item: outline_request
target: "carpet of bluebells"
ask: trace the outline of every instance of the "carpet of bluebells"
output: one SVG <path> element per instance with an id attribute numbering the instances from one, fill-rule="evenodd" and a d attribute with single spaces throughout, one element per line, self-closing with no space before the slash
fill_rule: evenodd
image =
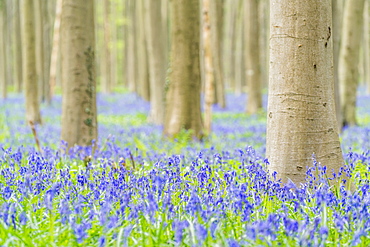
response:
<path id="1" fill-rule="evenodd" d="M 30 128 L 25 123 L 25 110 L 23 96 L 12 95 L 6 100 L 0 100 L 0 246 L 334 246 L 370 246 L 370 184 L 367 176 L 370 157 L 370 96 L 359 96 L 358 103 L 359 127 L 346 128 L 341 135 L 346 164 L 341 172 L 350 174 L 355 188 L 347 190 L 348 182 L 336 187 L 331 186 L 325 168 L 313 161 L 313 167 L 307 171 L 307 182 L 298 188 L 290 183 L 283 185 L 268 174 L 268 161 L 264 159 L 265 145 L 265 111 L 251 117 L 244 114 L 246 96 L 228 95 L 226 109 L 214 108 L 213 134 L 201 142 L 191 140 L 190 133 L 185 131 L 177 136 L 175 140 L 167 140 L 161 136 L 162 127 L 145 122 L 150 106 L 135 95 L 127 94 L 98 95 L 99 140 L 95 143 L 95 153 L 88 148 L 74 147 L 67 155 L 66 144 L 60 141 L 61 97 L 56 97 L 52 105 L 42 104 L 43 125 L 36 127 L 42 150 L 38 151 Z"/>

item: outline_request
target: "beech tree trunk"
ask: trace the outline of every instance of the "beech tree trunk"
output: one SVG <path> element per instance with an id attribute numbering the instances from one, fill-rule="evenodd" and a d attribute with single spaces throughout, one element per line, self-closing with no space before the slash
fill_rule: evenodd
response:
<path id="1" fill-rule="evenodd" d="M 24 80 L 26 104 L 26 117 L 27 123 L 32 124 L 41 124 L 41 116 L 39 107 L 38 86 L 36 65 L 35 36 L 35 28 L 34 5 L 34 0 L 23 0 L 22 12 L 23 18 L 22 16 L 23 25 L 22 31 L 23 37 L 22 44 L 24 57 L 23 62 Z"/>
<path id="2" fill-rule="evenodd" d="M 199 0 L 178 0 L 171 3 L 171 55 L 171 71 L 169 77 L 169 89 L 167 97 L 164 130 L 164 134 L 168 136 L 175 136 L 183 129 L 192 130 L 192 135 L 196 138 L 201 138 L 203 134 L 202 119 L 201 115 L 200 102 L 201 79 L 200 75 L 199 46 L 200 38 L 200 23 Z"/>
<path id="3" fill-rule="evenodd" d="M 341 42 L 342 20 L 343 17 L 342 12 L 341 0 L 332 0 L 333 22 L 333 54 L 334 54 L 333 58 L 334 64 L 334 82 L 335 98 L 336 120 L 337 118 L 338 128 L 339 132 L 341 132 L 342 126 L 342 114 L 340 102 L 339 79 L 338 69 L 339 59 L 340 46 Z"/>
<path id="4" fill-rule="evenodd" d="M 5 43 L 6 36 L 1 34 L 0 39 L 0 79 L 2 98 L 5 99 L 7 98 L 7 80 L 6 71 L 7 73 L 6 64 L 6 50 Z M 5 19 L 4 21 L 5 15 L 5 8 L 4 3 L 0 3 L 0 30 L 3 34 L 6 27 L 5 26 Z"/>
<path id="5" fill-rule="evenodd" d="M 103 6 L 104 12 L 103 10 L 104 20 L 104 40 L 102 62 L 103 73 L 102 74 L 102 91 L 105 93 L 111 93 L 112 91 L 111 70 L 111 32 L 110 11 L 110 0 L 104 0 Z"/>
<path id="6" fill-rule="evenodd" d="M 364 57 L 365 63 L 364 67 L 365 75 L 365 79 L 367 91 L 367 95 L 370 95 L 370 5 L 369 1 L 365 1 L 364 20 Z"/>
<path id="7" fill-rule="evenodd" d="M 136 92 L 137 84 L 136 71 L 137 63 L 136 59 L 135 38 L 136 34 L 135 21 L 135 8 L 136 0 L 128 0 L 127 5 L 127 17 L 128 21 L 127 28 L 128 31 L 126 37 L 127 48 L 126 61 L 126 69 L 127 83 L 128 87 L 131 92 Z"/>
<path id="8" fill-rule="evenodd" d="M 270 73 L 267 120 L 266 155 L 270 163 L 269 168 L 270 172 L 278 172 L 277 177 L 282 179 L 283 183 L 290 180 L 297 184 L 305 181 L 306 167 L 312 166 L 312 156 L 314 155 L 317 161 L 327 168 L 328 173 L 335 172 L 344 164 L 338 135 L 335 112 L 333 66 L 332 26 L 331 1 L 319 1 L 315 0 L 297 1 L 293 3 L 289 0 L 271 0 L 270 5 L 271 16 L 270 57 Z"/>
<path id="9" fill-rule="evenodd" d="M 22 62 L 22 49 L 13 49 L 13 55 L 14 59 L 13 62 L 14 74 L 15 86 L 15 90 L 20 93 L 22 91 L 23 83 Z M 20 4 L 20 0 L 14 0 L 14 23 L 13 38 L 16 47 L 21 47 L 22 45 L 21 30 Z"/>
<path id="10" fill-rule="evenodd" d="M 96 99 L 95 59 L 94 8 L 94 0 L 63 0 L 61 45 L 62 43 L 62 87 L 63 91 L 62 98 L 62 124 L 61 139 L 67 141 L 70 147 L 76 144 L 82 146 L 86 146 L 91 145 L 93 140 L 97 140 L 97 122 Z"/>
<path id="11" fill-rule="evenodd" d="M 259 23 L 258 8 L 258 0 L 248 0 L 244 3 L 245 5 L 245 12 L 247 19 L 245 26 L 245 43 L 246 47 L 245 49 L 246 73 L 248 98 L 247 102 L 246 111 L 249 114 L 256 114 L 262 107 L 262 79 L 260 59 L 260 47 L 259 40 L 260 36 L 259 31 L 260 27 Z"/>
<path id="12" fill-rule="evenodd" d="M 137 60 L 136 69 L 136 73 L 138 94 L 146 101 L 150 101 L 150 89 L 149 74 L 147 54 L 147 40 L 145 31 L 144 12 L 144 5 L 143 0 L 136 0 L 135 6 L 136 8 L 136 18 L 135 22 L 136 26 L 136 39 L 135 43 L 136 47 L 136 62 Z"/>
<path id="13" fill-rule="evenodd" d="M 44 67 L 44 49 L 45 51 L 44 38 L 43 26 L 44 24 L 42 10 L 42 6 L 46 3 L 42 1 L 44 0 L 34 0 L 35 2 L 35 7 L 34 11 L 35 15 L 35 26 L 36 34 L 35 38 L 36 48 L 36 68 L 37 72 L 38 90 L 38 94 L 40 101 L 44 101 L 46 99 L 46 95 L 44 95 L 44 86 L 45 82 L 44 73 L 45 68 Z"/>
<path id="14" fill-rule="evenodd" d="M 165 41 L 165 30 L 163 30 L 163 21 L 161 12 L 162 8 L 162 0 L 145 0 L 145 23 L 147 38 L 150 82 L 150 111 L 148 119 L 151 122 L 157 124 L 164 124 L 164 88 L 166 76 Z"/>
<path id="15" fill-rule="evenodd" d="M 214 103 L 216 103 L 222 108 L 226 108 L 225 90 L 225 86 L 224 79 L 222 61 L 222 49 L 223 41 L 222 43 L 223 31 L 224 12 L 223 9 L 223 0 L 211 0 L 210 3 L 210 8 L 209 12 L 211 25 L 212 26 L 211 35 L 211 41 L 212 61 L 214 69 L 213 68 L 214 80 Z"/>
<path id="16" fill-rule="evenodd" d="M 345 3 L 342 32 L 342 39 L 340 51 L 339 65 L 340 94 L 342 114 L 343 117 L 342 122 L 342 126 L 352 125 L 356 125 L 356 111 L 357 89 L 359 78 L 359 73 L 358 69 L 361 38 L 363 27 L 363 18 L 364 0 L 347 0 Z"/>
<path id="17" fill-rule="evenodd" d="M 204 128 L 206 134 L 210 134 L 212 125 L 212 105 L 214 101 L 215 96 L 214 85 L 214 73 L 213 58 L 211 37 L 211 33 L 215 31 L 215 26 L 211 25 L 210 14 L 210 0 L 202 0 L 202 11 L 203 23 L 202 21 L 203 28 L 202 28 L 204 56 L 205 82 L 205 101 L 204 112 L 205 116 L 204 120 Z"/>
<path id="18" fill-rule="evenodd" d="M 60 26 L 61 22 L 62 6 L 62 0 L 57 0 L 56 5 L 56 14 L 54 22 L 52 48 L 51 52 L 50 67 L 49 88 L 50 86 L 50 95 L 49 97 L 51 101 L 53 99 L 56 84 L 56 80 L 58 67 L 58 57 L 60 53 Z"/>

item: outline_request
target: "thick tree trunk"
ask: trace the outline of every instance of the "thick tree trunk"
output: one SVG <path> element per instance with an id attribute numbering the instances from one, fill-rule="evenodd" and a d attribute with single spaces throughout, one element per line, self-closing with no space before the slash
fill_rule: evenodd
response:
<path id="1" fill-rule="evenodd" d="M 171 60 L 171 67 L 169 87 L 164 128 L 164 134 L 170 136 L 174 136 L 183 129 L 192 130 L 193 137 L 202 138 L 202 122 L 200 104 L 200 92 L 201 88 L 200 67 L 199 56 L 200 28 L 200 23 L 199 0 L 179 0 L 171 3 Z"/>
<path id="2" fill-rule="evenodd" d="M 210 15 L 210 0 L 202 0 L 202 11 L 203 23 L 202 21 L 203 28 L 202 28 L 204 56 L 205 80 L 205 103 L 204 112 L 205 116 L 204 121 L 204 128 L 207 135 L 211 133 L 212 121 L 212 105 L 214 101 L 215 96 L 214 87 L 214 73 L 213 58 L 211 37 L 211 33 L 216 31 L 214 26 L 211 24 Z"/>
<path id="3" fill-rule="evenodd" d="M 62 126 L 61 139 L 67 141 L 70 147 L 76 144 L 83 146 L 91 145 L 93 140 L 97 140 L 97 122 L 96 99 L 95 60 L 94 53 L 95 45 L 94 22 L 94 0 L 63 0 L 61 45 L 62 43 L 62 87 L 63 91 L 62 116 Z"/>
<path id="4" fill-rule="evenodd" d="M 347 0 L 345 4 L 344 13 L 342 32 L 342 39 L 340 51 L 339 65 L 340 94 L 342 114 L 343 117 L 342 122 L 342 126 L 352 125 L 356 125 L 356 107 L 357 89 L 359 78 L 358 63 L 359 65 L 359 55 L 362 29 L 363 25 L 363 18 L 364 0 Z"/>
<path id="5" fill-rule="evenodd" d="M 163 124 L 164 120 L 164 89 L 166 74 L 166 69 L 165 48 L 164 43 L 165 36 L 163 28 L 163 21 L 161 11 L 161 4 L 162 0 L 145 0 L 145 24 L 147 36 L 148 56 L 149 64 L 150 86 L 150 100 L 151 106 L 148 120 L 153 123 L 158 124 Z"/>
<path id="6" fill-rule="evenodd" d="M 259 23 L 258 8 L 258 0 L 248 0 L 244 3 L 245 5 L 245 12 L 247 19 L 245 26 L 245 43 L 246 47 L 245 51 L 246 57 L 245 56 L 246 66 L 246 75 L 248 91 L 248 98 L 247 102 L 246 111 L 249 114 L 256 114 L 262 107 L 262 94 L 261 90 L 262 86 L 262 80 L 260 60 L 260 56 L 259 37 L 260 39 L 259 31 L 260 27 Z"/>
<path id="7" fill-rule="evenodd" d="M 23 59 L 24 83 L 25 88 L 26 108 L 26 117 L 27 123 L 34 124 L 41 124 L 41 117 L 39 107 L 38 89 L 37 76 L 36 66 L 35 37 L 35 33 L 34 0 L 23 0 L 22 14 L 23 14 L 22 20 L 23 22 L 23 33 L 23 40 L 22 44 L 24 57 Z"/>
<path id="8" fill-rule="evenodd" d="M 313 153 L 318 162 L 327 167 L 328 173 L 335 172 L 343 165 L 343 159 L 337 129 L 335 113 L 333 66 L 331 1 L 319 1 L 315 0 L 295 1 L 293 5 L 290 0 L 271 0 L 271 21 L 270 26 L 271 30 L 270 43 L 270 76 L 269 87 L 266 155 L 270 163 L 270 172 L 278 172 L 277 178 L 282 178 L 283 183 L 290 180 L 297 184 L 305 181 L 306 167 L 312 166 L 312 157 Z"/>
<path id="9" fill-rule="evenodd" d="M 15 90 L 20 93 L 22 91 L 23 83 L 22 62 L 22 49 L 16 48 L 17 49 L 13 49 L 13 56 L 14 58 L 13 62 L 14 72 L 15 86 Z M 13 39 L 16 47 L 22 47 L 21 43 L 22 43 L 21 33 L 20 10 L 20 0 L 15 0 L 14 3 L 14 22 Z"/>

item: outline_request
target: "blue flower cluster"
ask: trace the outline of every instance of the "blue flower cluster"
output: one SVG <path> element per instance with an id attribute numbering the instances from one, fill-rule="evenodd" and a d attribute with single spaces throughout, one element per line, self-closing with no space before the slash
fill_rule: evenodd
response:
<path id="1" fill-rule="evenodd" d="M 289 183 L 283 185 L 267 172 L 269 162 L 263 159 L 265 136 L 264 116 L 244 116 L 241 102 L 245 102 L 244 94 L 236 101 L 229 95 L 227 109 L 214 108 L 214 134 L 204 142 L 191 142 L 186 131 L 176 141 L 162 140 L 161 127 L 145 123 L 127 126 L 123 126 L 114 121 L 100 125 L 100 138 L 95 144 L 97 148 L 73 147 L 67 155 L 66 143 L 59 141 L 60 127 L 55 120 L 60 118 L 60 97 L 50 106 L 42 106 L 45 125 L 37 127 L 42 149 L 42 154 L 35 150 L 32 134 L 23 121 L 24 111 L 22 99 L 15 97 L 0 103 L 0 127 L 4 130 L 0 135 L 0 246 L 19 245 L 39 246 L 52 241 L 58 246 L 264 246 L 343 246 L 370 245 L 370 184 L 368 179 L 370 154 L 368 132 L 369 98 L 364 96 L 359 99 L 363 126 L 346 129 L 342 136 L 348 165 L 341 171 L 352 175 L 352 181 L 339 183 L 339 187 L 333 187 L 325 168 L 315 162 L 313 167 L 307 171 L 307 181 L 302 187 Z M 110 117 L 137 118 L 137 114 L 148 114 L 148 104 L 131 95 L 123 98 L 119 95 L 104 97 L 99 95 L 99 118 Z M 348 189 L 349 184 L 354 184 L 356 188 Z"/>

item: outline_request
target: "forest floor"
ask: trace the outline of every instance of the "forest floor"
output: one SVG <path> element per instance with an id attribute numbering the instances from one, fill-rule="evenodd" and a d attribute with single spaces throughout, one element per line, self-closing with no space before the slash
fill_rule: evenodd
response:
<path id="1" fill-rule="evenodd" d="M 41 109 L 43 124 L 36 127 L 42 153 L 37 151 L 31 129 L 25 123 L 25 110 L 23 96 L 13 94 L 6 100 L 0 100 L 0 246 L 43 246 L 47 243 L 53 243 L 57 246 L 229 246 L 335 246 L 370 246 L 370 184 L 368 177 L 370 154 L 370 97 L 361 95 L 358 99 L 358 126 L 346 128 L 340 136 L 348 170 L 357 186 L 356 191 L 348 192 L 345 185 L 339 188 L 332 188 L 328 183 L 327 176 L 318 165 L 313 168 L 321 174 L 320 179 L 313 179 L 310 175 L 314 170 L 308 172 L 307 183 L 298 189 L 292 184 L 283 185 L 268 176 L 265 154 L 266 111 L 253 116 L 244 114 L 246 95 L 228 95 L 226 109 L 214 106 L 213 133 L 201 142 L 192 140 L 189 132 L 184 131 L 172 141 L 162 137 L 162 127 L 146 123 L 150 105 L 133 94 L 98 95 L 98 112 L 99 140 L 94 154 L 87 148 L 75 147 L 66 155 L 64 143 L 60 141 L 61 97 L 57 95 L 51 105 L 42 104 Z M 94 156 L 90 162 L 86 162 L 85 158 L 90 155 Z"/>

